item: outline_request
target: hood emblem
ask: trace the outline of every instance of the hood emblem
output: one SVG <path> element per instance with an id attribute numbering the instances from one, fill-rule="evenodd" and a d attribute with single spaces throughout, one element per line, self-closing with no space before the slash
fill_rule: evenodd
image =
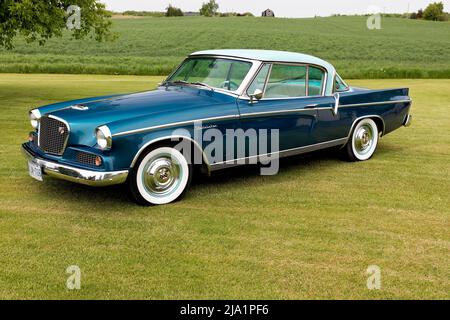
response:
<path id="1" fill-rule="evenodd" d="M 79 105 L 74 105 L 70 107 L 71 109 L 78 110 L 82 110 L 82 111 L 90 109 L 88 107 L 84 105 L 81 105 L 77 104 Z"/>
<path id="2" fill-rule="evenodd" d="M 58 127 L 58 131 L 60 135 L 64 135 L 66 131 L 65 132 L 65 127 Z"/>

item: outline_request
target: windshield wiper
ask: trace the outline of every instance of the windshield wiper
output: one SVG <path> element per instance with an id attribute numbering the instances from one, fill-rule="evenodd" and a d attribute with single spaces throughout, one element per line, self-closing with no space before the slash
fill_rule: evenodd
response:
<path id="1" fill-rule="evenodd" d="M 176 80 L 170 83 L 177 84 L 182 84 L 189 85 L 190 83 L 186 81 L 182 80 Z"/>
<path id="2" fill-rule="evenodd" d="M 172 81 L 167 80 L 162 83 L 161 82 L 161 86 L 167 86 L 177 84 L 183 84 L 188 85 L 189 83 L 185 81 L 181 80 L 178 80 Z"/>
<path id="3" fill-rule="evenodd" d="M 212 91 L 214 91 L 214 88 L 211 86 L 205 83 L 201 82 L 190 82 L 189 84 L 195 85 L 202 86 L 206 87 Z"/>
<path id="4" fill-rule="evenodd" d="M 178 84 L 184 85 L 188 85 L 203 86 L 211 90 L 212 91 L 214 91 L 214 88 L 211 86 L 202 82 L 189 82 L 182 80 L 177 80 L 173 81 L 165 81 L 162 85 L 166 86 L 173 85 L 180 85 Z"/>

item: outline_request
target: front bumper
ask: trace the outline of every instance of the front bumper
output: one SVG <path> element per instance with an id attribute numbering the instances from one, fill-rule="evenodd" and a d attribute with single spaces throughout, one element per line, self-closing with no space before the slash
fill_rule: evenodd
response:
<path id="1" fill-rule="evenodd" d="M 58 162 L 49 161 L 42 158 L 37 155 L 30 149 L 25 142 L 22 146 L 22 151 L 26 158 L 38 164 L 42 169 L 43 174 L 56 178 L 91 186 L 106 186 L 124 183 L 126 180 L 129 172 L 128 170 L 105 172 L 96 171 L 81 169 L 74 167 L 57 163 Z"/>

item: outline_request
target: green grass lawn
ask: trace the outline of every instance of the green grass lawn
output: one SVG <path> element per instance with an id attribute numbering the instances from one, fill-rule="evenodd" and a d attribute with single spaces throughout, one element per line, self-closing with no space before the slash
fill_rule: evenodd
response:
<path id="1" fill-rule="evenodd" d="M 450 90 L 450 80 L 370 80 L 348 81 L 353 85 L 377 88 L 409 86 L 412 90 L 414 123 L 410 128 L 402 128 L 383 138 L 373 159 L 359 163 L 342 162 L 332 151 L 284 160 L 277 176 L 259 176 L 257 170 L 247 168 L 231 170 L 196 182 L 183 201 L 170 205 L 146 208 L 130 202 L 121 186 L 102 189 L 95 189 L 55 180 L 39 183 L 28 176 L 25 161 L 19 152 L 30 128 L 26 112 L 33 106 L 80 97 L 143 90 L 154 87 L 160 78 L 151 77 L 0 74 L 0 298 L 101 299 L 117 298 L 174 299 L 193 298 L 248 299 L 383 298 L 450 298 Z M 371 291 L 366 288 L 366 270 L 369 265 L 379 265 L 382 273 L 382 289 Z M 82 271 L 81 290 L 66 290 L 66 267 L 77 264 Z"/>
<path id="2" fill-rule="evenodd" d="M 43 73 L 73 73 L 166 75 L 187 55 L 196 50 L 223 48 L 243 48 L 274 49 L 301 52 L 316 55 L 333 63 L 345 78 L 450 78 L 450 22 L 435 22 L 396 18 L 382 18 L 382 30 L 367 30 L 366 23 L 367 17 L 350 17 L 311 18 L 307 19 L 273 19 L 245 17 L 223 18 L 190 17 L 174 18 L 153 18 L 113 20 L 113 30 L 120 37 L 114 42 L 98 43 L 92 40 L 78 41 L 71 40 L 67 33 L 63 39 L 51 39 L 44 48 L 36 44 L 28 44 L 18 38 L 15 50 L 10 52 L 0 49 L 0 72 Z"/>

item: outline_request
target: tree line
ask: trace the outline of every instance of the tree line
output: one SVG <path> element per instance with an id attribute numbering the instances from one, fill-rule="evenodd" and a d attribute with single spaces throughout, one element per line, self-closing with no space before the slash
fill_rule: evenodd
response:
<path id="1" fill-rule="evenodd" d="M 414 12 L 409 15 L 410 20 L 411 19 L 421 19 L 433 21 L 448 21 L 449 19 L 449 14 L 445 12 L 444 11 L 444 4 L 441 2 L 436 2 L 428 5 L 425 9 L 426 10 L 419 9 L 418 12 Z"/>
<path id="2" fill-rule="evenodd" d="M 230 12 L 223 13 L 219 13 L 219 4 L 214 0 L 210 0 L 210 1 L 203 3 L 198 13 L 199 15 L 208 17 L 219 16 L 223 17 L 234 16 L 253 16 L 253 14 L 249 12 L 242 13 Z M 173 6 L 170 3 L 166 10 L 165 15 L 166 17 L 179 16 L 185 16 L 182 10 Z"/>

